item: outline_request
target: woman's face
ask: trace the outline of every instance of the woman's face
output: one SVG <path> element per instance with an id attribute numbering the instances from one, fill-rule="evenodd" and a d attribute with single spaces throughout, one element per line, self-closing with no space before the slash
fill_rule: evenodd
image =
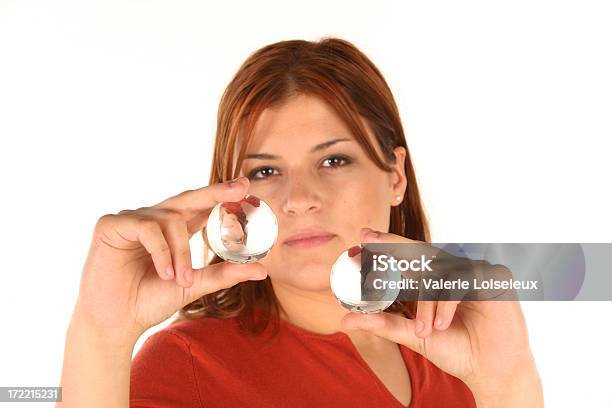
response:
<path id="1" fill-rule="evenodd" d="M 391 206 L 400 204 L 396 196 L 403 197 L 406 186 L 404 171 L 405 148 L 399 147 L 395 149 L 397 159 L 392 172 L 386 172 L 378 168 L 369 158 L 331 106 L 315 96 L 297 95 L 280 106 L 265 110 L 258 119 L 239 174 L 249 176 L 250 184 L 249 192 L 267 202 L 276 214 L 279 225 L 278 240 L 270 252 L 260 262 L 265 265 L 273 282 L 311 291 L 327 291 L 330 286 L 329 278 L 331 267 L 339 255 L 345 250 L 360 243 L 359 231 L 362 226 L 388 232 Z M 295 245 L 287 241 L 293 235 L 313 230 L 330 235 L 327 239 Z M 380 149 L 372 134 L 371 139 L 380 155 Z"/>

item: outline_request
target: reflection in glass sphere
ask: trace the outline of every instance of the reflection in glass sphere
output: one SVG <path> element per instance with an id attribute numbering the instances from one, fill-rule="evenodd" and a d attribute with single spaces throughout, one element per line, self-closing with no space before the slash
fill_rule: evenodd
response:
<path id="1" fill-rule="evenodd" d="M 270 207 L 263 201 L 252 195 L 248 195 L 239 202 L 225 202 L 217 204 L 212 210 L 207 221 L 206 230 L 208 242 L 211 248 L 218 256 L 227 261 L 235 263 L 245 263 L 254 262 L 264 257 L 275 243 L 278 233 L 278 226 L 276 218 Z"/>
<path id="2" fill-rule="evenodd" d="M 331 289 L 341 305 L 352 312 L 371 313 L 380 312 L 392 305 L 399 293 L 399 289 L 374 289 L 373 281 L 377 278 L 381 278 L 387 280 L 396 280 L 399 272 L 394 270 L 387 273 L 369 270 L 361 271 L 361 247 L 355 246 L 343 252 L 339 257 L 332 267 L 330 278 Z"/>

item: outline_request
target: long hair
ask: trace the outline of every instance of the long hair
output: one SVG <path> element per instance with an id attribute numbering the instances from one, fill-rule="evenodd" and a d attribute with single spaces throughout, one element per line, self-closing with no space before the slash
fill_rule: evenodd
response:
<path id="1" fill-rule="evenodd" d="M 430 242 L 429 227 L 422 204 L 416 178 L 397 107 L 391 91 L 379 70 L 364 54 L 348 41 L 336 38 L 325 38 L 316 42 L 301 40 L 282 41 L 265 46 L 249 56 L 232 79 L 221 98 L 217 120 L 216 136 L 209 185 L 223 182 L 237 177 L 249 139 L 258 118 L 265 109 L 281 104 L 293 95 L 306 94 L 321 98 L 333 107 L 339 116 L 347 125 L 360 145 L 379 168 L 389 172 L 396 160 L 392 150 L 399 145 L 406 149 L 405 170 L 407 186 L 401 205 L 391 207 L 389 232 L 416 240 Z M 271 321 L 278 333 L 279 305 L 269 278 L 259 281 L 247 281 L 202 297 L 180 309 L 177 321 L 208 316 L 223 318 L 237 316 L 241 327 L 253 334 L 261 333 Z M 397 301 L 386 310 L 416 316 L 416 301 L 404 302 Z M 381 158 L 369 140 L 364 119 L 375 136 L 383 154 Z M 214 256 L 209 264 L 221 262 L 221 258 Z M 242 141 L 240 151 L 236 153 L 239 139 Z"/>

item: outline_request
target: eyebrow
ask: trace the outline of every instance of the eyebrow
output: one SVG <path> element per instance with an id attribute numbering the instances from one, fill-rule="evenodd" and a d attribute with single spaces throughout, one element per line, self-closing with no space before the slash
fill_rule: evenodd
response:
<path id="1" fill-rule="evenodd" d="M 310 153 L 314 153 L 325 149 L 337 143 L 347 141 L 353 141 L 348 138 L 340 138 L 336 139 L 321 143 L 313 147 L 310 151 Z M 246 155 L 245 159 L 270 159 L 268 160 L 280 159 L 280 157 L 269 153 L 258 153 L 256 154 L 250 154 Z"/>

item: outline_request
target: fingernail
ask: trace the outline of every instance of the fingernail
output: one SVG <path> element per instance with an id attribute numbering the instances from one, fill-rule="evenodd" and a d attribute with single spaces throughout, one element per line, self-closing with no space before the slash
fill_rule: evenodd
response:
<path id="1" fill-rule="evenodd" d="M 416 325 L 416 332 L 418 333 L 422 332 L 425 326 L 424 322 L 420 320 L 417 320 Z"/>
<path id="2" fill-rule="evenodd" d="M 436 328 L 440 328 L 442 326 L 443 322 L 441 318 L 439 316 L 437 319 L 436 317 L 435 326 Z"/>
<path id="3" fill-rule="evenodd" d="M 348 256 L 352 258 L 360 253 L 361 253 L 361 247 L 356 245 L 348 249 Z"/>
<path id="4" fill-rule="evenodd" d="M 172 267 L 173 266 L 168 266 L 165 271 L 167 276 L 170 278 L 173 278 L 174 276 L 174 271 Z"/>

